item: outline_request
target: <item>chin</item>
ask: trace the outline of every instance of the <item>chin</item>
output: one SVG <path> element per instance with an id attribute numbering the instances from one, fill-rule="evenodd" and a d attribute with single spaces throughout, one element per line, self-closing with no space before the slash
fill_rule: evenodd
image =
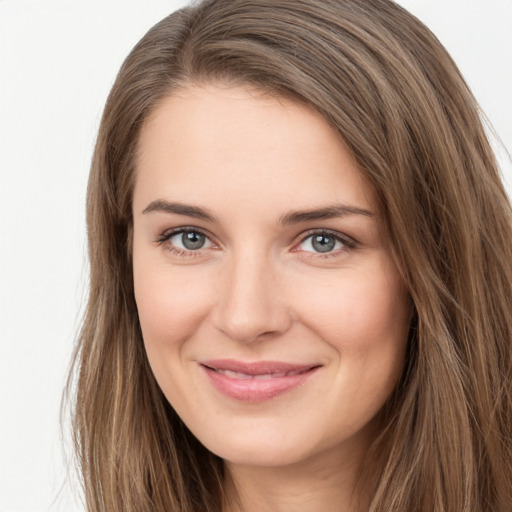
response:
<path id="1" fill-rule="evenodd" d="M 243 466 L 275 468 L 293 465 L 304 461 L 309 458 L 307 453 L 286 447 L 281 447 L 271 446 L 267 444 L 263 446 L 250 446 L 244 445 L 228 446 L 214 452 L 228 464 Z"/>

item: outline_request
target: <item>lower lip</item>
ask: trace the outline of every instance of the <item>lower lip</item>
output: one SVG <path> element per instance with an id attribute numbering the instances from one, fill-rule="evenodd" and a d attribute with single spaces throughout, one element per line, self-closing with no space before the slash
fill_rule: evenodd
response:
<path id="1" fill-rule="evenodd" d="M 218 391 L 227 396 L 234 399 L 247 402 L 260 402 L 277 397 L 305 383 L 320 367 L 314 367 L 304 372 L 297 374 L 261 380 L 248 378 L 244 379 L 233 378 L 217 372 L 203 365 L 202 367 L 212 384 Z"/>

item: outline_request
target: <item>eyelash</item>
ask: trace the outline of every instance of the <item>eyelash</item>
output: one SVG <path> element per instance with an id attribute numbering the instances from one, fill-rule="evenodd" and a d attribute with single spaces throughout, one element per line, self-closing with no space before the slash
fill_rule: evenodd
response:
<path id="1" fill-rule="evenodd" d="M 353 239 L 337 232 L 325 229 L 314 229 L 303 233 L 301 239 L 294 247 L 291 252 L 302 252 L 306 254 L 308 258 L 323 259 L 339 256 L 339 252 L 348 252 L 357 248 L 357 242 Z M 322 236 L 335 239 L 336 242 L 340 242 L 344 246 L 340 249 L 323 253 L 311 251 L 301 251 L 296 248 L 301 245 L 313 236 Z M 190 232 L 202 235 L 209 240 L 213 247 L 218 247 L 215 243 L 211 241 L 209 235 L 202 230 L 198 228 L 190 226 L 186 226 L 167 231 L 157 238 L 156 243 L 160 245 L 165 244 L 173 237 L 180 234 Z M 196 257 L 202 254 L 201 249 L 195 250 L 184 250 L 169 244 L 165 249 L 179 257 Z"/>
<path id="2" fill-rule="evenodd" d="M 301 251 L 306 254 L 308 258 L 321 259 L 326 259 L 339 256 L 341 252 L 346 253 L 357 248 L 357 242 L 353 239 L 345 235 L 343 235 L 338 232 L 325 229 L 314 229 L 308 231 L 302 235 L 300 242 L 295 247 L 302 245 L 306 241 L 314 236 L 321 236 L 329 238 L 333 238 L 336 242 L 340 242 L 343 246 L 342 248 L 324 253 L 309 251 Z M 301 252 L 297 249 L 294 249 L 295 252 Z"/>
<path id="3" fill-rule="evenodd" d="M 164 232 L 156 241 L 157 244 L 161 245 L 166 243 L 173 237 L 180 234 L 189 232 L 196 233 L 202 235 L 211 242 L 213 246 L 217 246 L 210 239 L 209 235 L 202 230 L 191 226 L 186 226 L 184 227 L 176 228 L 170 231 Z M 187 250 L 181 249 L 169 244 L 165 249 L 179 257 L 196 257 L 201 255 L 201 249 L 197 250 Z"/>

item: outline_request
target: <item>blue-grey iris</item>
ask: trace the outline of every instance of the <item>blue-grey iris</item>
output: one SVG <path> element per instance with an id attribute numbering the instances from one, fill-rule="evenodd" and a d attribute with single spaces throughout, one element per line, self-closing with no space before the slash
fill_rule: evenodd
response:
<path id="1" fill-rule="evenodd" d="M 195 250 L 199 249 L 203 247 L 205 242 L 205 235 L 197 232 L 191 231 L 182 233 L 182 243 L 185 248 L 189 250 Z"/>
<path id="2" fill-rule="evenodd" d="M 313 248 L 320 253 L 325 253 L 331 251 L 335 247 L 336 239 L 333 237 L 325 235 L 314 235 L 311 242 Z"/>

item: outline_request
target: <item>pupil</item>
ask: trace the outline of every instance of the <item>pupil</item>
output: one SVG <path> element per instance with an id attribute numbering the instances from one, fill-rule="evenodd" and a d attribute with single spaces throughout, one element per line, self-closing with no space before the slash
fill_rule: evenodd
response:
<path id="1" fill-rule="evenodd" d="M 323 253 L 331 251 L 335 245 L 335 238 L 323 235 L 314 236 L 312 241 L 312 245 L 315 251 Z"/>
<path id="2" fill-rule="evenodd" d="M 192 250 L 196 250 L 201 248 L 204 244 L 205 240 L 205 236 L 200 233 L 194 232 L 186 232 L 182 234 L 182 240 L 183 246 L 187 249 Z"/>

